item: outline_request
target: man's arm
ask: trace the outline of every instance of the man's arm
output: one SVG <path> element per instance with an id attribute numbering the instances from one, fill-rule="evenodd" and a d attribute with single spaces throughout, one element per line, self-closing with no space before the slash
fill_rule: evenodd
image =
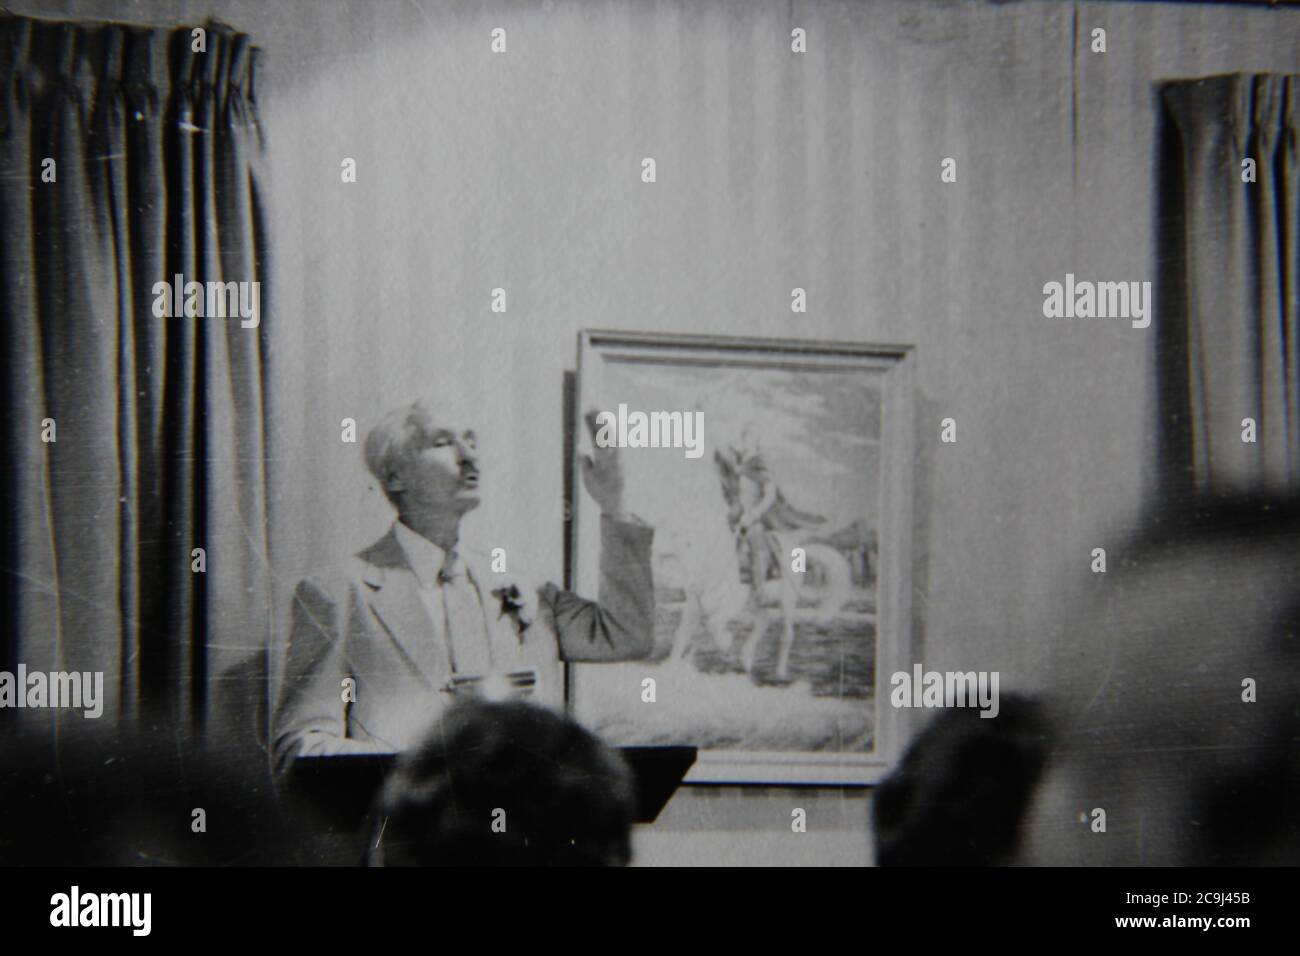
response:
<path id="1" fill-rule="evenodd" d="M 624 480 L 617 447 L 599 441 L 598 414 L 590 409 L 584 417 L 593 445 L 593 453 L 582 460 L 583 484 L 601 509 L 600 583 L 597 603 L 547 584 L 539 594 L 553 621 L 562 657 L 571 662 L 592 662 L 636 659 L 648 656 L 654 645 L 654 603 L 651 561 L 652 528 L 626 518 L 623 509 Z"/>
<path id="2" fill-rule="evenodd" d="M 273 751 L 277 768 L 286 770 L 296 756 L 376 752 L 377 748 L 365 741 L 351 739 L 346 736 L 346 705 L 342 698 L 342 680 L 346 676 L 339 630 L 340 610 L 334 598 L 316 581 L 309 579 L 299 583 L 292 600 L 291 630 L 279 701 L 272 722 Z"/>
<path id="3" fill-rule="evenodd" d="M 541 598 L 550 611 L 563 659 L 572 662 L 595 662 L 639 659 L 648 656 L 654 645 L 654 598 L 651 559 L 652 527 L 602 514 L 601 526 L 600 578 L 598 603 L 548 584 L 541 590 Z"/>

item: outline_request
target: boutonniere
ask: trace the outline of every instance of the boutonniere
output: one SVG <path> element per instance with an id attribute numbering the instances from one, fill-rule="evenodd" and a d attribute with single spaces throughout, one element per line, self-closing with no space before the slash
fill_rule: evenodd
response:
<path id="1" fill-rule="evenodd" d="M 498 617 L 508 616 L 514 621 L 518 635 L 522 641 L 524 633 L 532 623 L 535 617 L 534 608 L 530 607 L 530 603 L 518 586 L 513 583 L 503 587 L 493 589 L 491 593 L 497 598 L 500 604 L 500 609 Z"/>

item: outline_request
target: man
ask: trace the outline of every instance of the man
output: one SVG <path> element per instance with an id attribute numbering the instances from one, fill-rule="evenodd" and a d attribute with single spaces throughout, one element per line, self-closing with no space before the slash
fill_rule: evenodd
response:
<path id="1" fill-rule="evenodd" d="M 601 508 L 602 543 L 599 605 L 547 584 L 539 589 L 523 579 L 495 571 L 489 557 L 460 545 L 460 522 L 479 502 L 480 467 L 475 433 L 442 420 L 428 402 L 421 401 L 387 414 L 366 437 L 366 463 L 398 514 L 391 531 L 330 578 L 303 580 L 293 597 L 291 631 L 280 700 L 272 723 L 276 762 L 284 768 L 295 756 L 402 751 L 416 744 L 425 730 L 457 695 L 524 696 L 553 707 L 562 704 L 561 661 L 610 661 L 646 657 L 653 645 L 652 529 L 623 514 L 623 480 L 616 449 L 596 447 L 583 464 L 584 485 Z M 595 435 L 594 414 L 586 422 Z"/>

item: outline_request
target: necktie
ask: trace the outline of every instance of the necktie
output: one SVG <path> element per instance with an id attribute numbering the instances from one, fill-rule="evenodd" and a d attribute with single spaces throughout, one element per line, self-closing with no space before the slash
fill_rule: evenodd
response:
<path id="1" fill-rule="evenodd" d="M 491 654 L 483 619 L 482 609 L 475 586 L 469 579 L 463 563 L 453 550 L 448 555 L 438 576 L 443 602 L 444 622 L 454 674 L 470 676 L 483 676 L 491 672 Z"/>

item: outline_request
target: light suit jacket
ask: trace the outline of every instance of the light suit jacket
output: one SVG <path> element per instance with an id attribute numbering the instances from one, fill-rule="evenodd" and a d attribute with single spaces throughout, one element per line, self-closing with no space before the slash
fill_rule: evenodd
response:
<path id="1" fill-rule="evenodd" d="M 415 744 L 453 696 L 446 688 L 450 675 L 446 648 L 436 645 L 433 626 L 420 596 L 419 582 L 393 529 L 376 543 L 355 556 L 344 570 L 326 578 L 309 578 L 299 583 L 292 600 L 291 631 L 272 735 L 276 764 L 286 767 L 294 756 L 402 751 Z M 539 682 L 530 699 L 557 707 L 563 704 L 561 659 L 574 662 L 628 660 L 648 656 L 654 642 L 654 608 L 651 563 L 652 528 L 602 516 L 599 604 L 548 584 L 537 590 L 515 575 L 492 572 L 488 557 L 470 550 L 460 552 L 471 582 L 479 592 L 496 673 L 535 668 Z M 355 681 L 354 693 L 344 694 L 344 678 Z"/>

